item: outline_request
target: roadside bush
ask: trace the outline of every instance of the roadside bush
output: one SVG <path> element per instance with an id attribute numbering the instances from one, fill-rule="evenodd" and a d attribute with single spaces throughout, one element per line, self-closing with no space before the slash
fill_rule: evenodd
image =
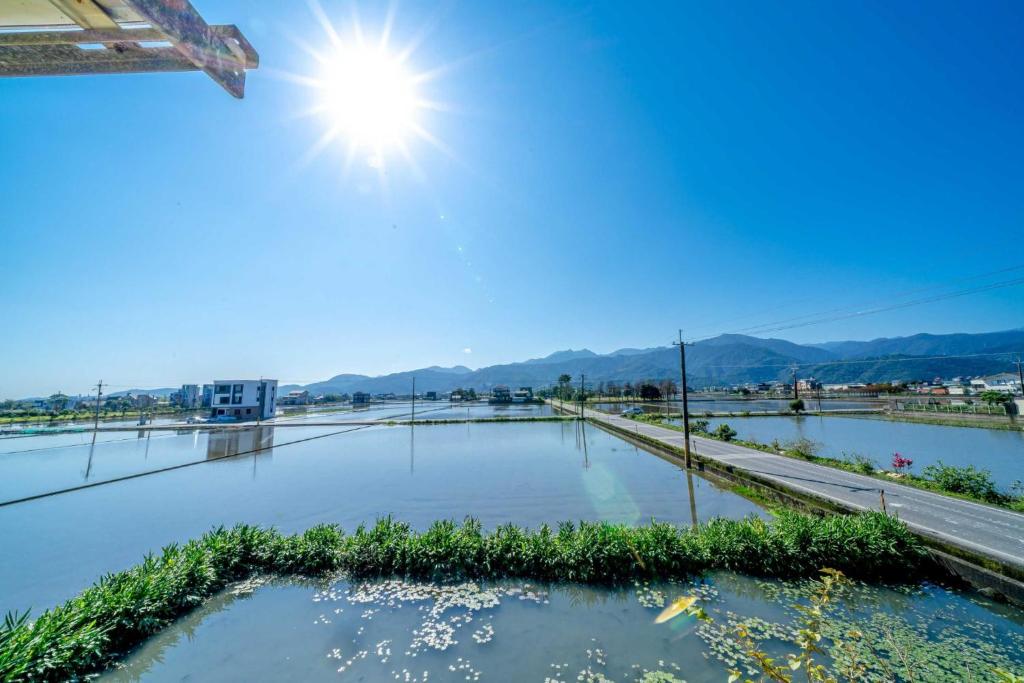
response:
<path id="1" fill-rule="evenodd" d="M 818 454 L 821 445 L 812 440 L 805 438 L 799 438 L 794 440 L 790 441 L 785 444 L 785 449 L 789 455 L 806 459 L 810 459 L 814 457 Z"/>
<path id="2" fill-rule="evenodd" d="M 805 405 L 803 399 L 795 399 L 789 403 L 789 407 L 792 412 L 796 413 L 800 413 L 805 409 Z"/>
<path id="3" fill-rule="evenodd" d="M 709 421 L 706 419 L 696 418 L 698 419 L 690 419 L 690 429 L 694 432 L 707 433 Z"/>
<path id="4" fill-rule="evenodd" d="M 844 453 L 845 460 L 857 471 L 863 474 L 874 474 L 877 469 L 877 463 L 872 459 L 863 455 L 855 453 L 848 455 Z"/>
<path id="5" fill-rule="evenodd" d="M 719 439 L 726 442 L 730 441 L 737 436 L 737 432 L 726 423 L 721 423 L 712 434 Z"/>
<path id="6" fill-rule="evenodd" d="M 926 466 L 922 473 L 925 478 L 930 480 L 943 490 L 950 492 L 971 496 L 991 502 L 1002 502 L 1005 497 L 998 492 L 988 470 L 979 469 L 970 464 L 962 467 L 947 465 L 939 461 L 935 464 Z"/>

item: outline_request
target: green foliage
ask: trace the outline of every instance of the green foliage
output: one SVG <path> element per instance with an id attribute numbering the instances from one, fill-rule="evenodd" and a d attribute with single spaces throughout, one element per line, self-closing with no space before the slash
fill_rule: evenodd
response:
<path id="1" fill-rule="evenodd" d="M 989 405 L 998 405 L 1010 403 L 1013 397 L 1010 393 L 993 390 L 987 390 L 980 393 L 979 397 L 983 402 Z"/>
<path id="2" fill-rule="evenodd" d="M 796 413 L 800 413 L 805 409 L 805 405 L 803 399 L 796 399 L 789 402 L 789 407 L 792 412 Z"/>
<path id="3" fill-rule="evenodd" d="M 716 438 L 726 442 L 730 441 L 737 436 L 737 432 L 726 423 L 721 423 L 713 433 L 711 434 Z"/>
<path id="4" fill-rule="evenodd" d="M 1006 497 L 998 492 L 988 470 L 977 469 L 972 465 L 959 467 L 945 464 L 939 461 L 935 464 L 926 466 L 923 470 L 923 476 L 936 484 L 940 489 L 953 493 L 961 494 L 992 502 L 1003 502 Z"/>
<path id="5" fill-rule="evenodd" d="M 786 443 L 784 449 L 788 455 L 805 459 L 812 459 L 817 456 L 820 446 L 817 442 L 806 438 L 799 438 Z"/>
<path id="6" fill-rule="evenodd" d="M 708 419 L 696 418 L 690 420 L 690 428 L 692 432 L 707 433 L 709 423 Z"/>
<path id="7" fill-rule="evenodd" d="M 811 575 L 827 563 L 857 577 L 897 580 L 918 575 L 926 565 L 926 550 L 899 520 L 877 513 L 845 517 L 812 517 L 781 510 L 772 524 L 760 519 L 714 520 L 694 530 L 658 523 L 637 527 L 600 523 L 565 523 L 532 531 L 507 524 L 486 535 L 477 520 L 437 522 L 424 532 L 414 532 L 409 525 L 386 518 L 346 536 L 336 525 L 316 526 L 299 535 L 285 536 L 274 530 L 242 525 L 230 529 L 218 528 L 187 544 L 170 546 L 130 570 L 105 576 L 77 597 L 29 622 L 26 616 L 9 615 L 0 629 L 0 680 L 68 680 L 104 669 L 116 658 L 232 582 L 265 573 L 314 575 L 344 571 L 357 576 L 397 575 L 435 581 L 519 577 L 533 580 L 607 583 L 638 579 L 682 577 L 713 569 L 725 569 L 757 575 L 794 577 Z"/>
<path id="8" fill-rule="evenodd" d="M 872 459 L 863 455 L 855 453 L 847 455 L 843 453 L 852 470 L 862 474 L 871 475 L 875 473 L 877 469 L 877 463 Z"/>

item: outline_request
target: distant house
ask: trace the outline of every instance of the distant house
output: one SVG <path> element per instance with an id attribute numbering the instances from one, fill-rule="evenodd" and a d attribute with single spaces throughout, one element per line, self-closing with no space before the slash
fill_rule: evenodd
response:
<path id="1" fill-rule="evenodd" d="M 294 390 L 279 398 L 279 405 L 308 405 L 310 402 L 310 396 L 308 391 L 304 390 Z"/>
<path id="2" fill-rule="evenodd" d="M 452 402 L 462 402 L 464 400 L 464 396 L 461 392 L 457 391 L 450 394 L 449 399 Z"/>
<path id="3" fill-rule="evenodd" d="M 437 391 L 427 391 L 429 392 L 424 392 L 423 396 L 423 400 L 433 401 L 437 401 Z"/>
<path id="4" fill-rule="evenodd" d="M 511 400 L 516 403 L 528 402 L 533 400 L 533 394 L 532 387 L 521 387 L 513 392 Z"/>
<path id="5" fill-rule="evenodd" d="M 512 402 L 512 396 L 510 388 L 505 385 L 497 385 L 491 389 L 491 398 L 489 399 L 489 403 L 508 403 Z"/>
<path id="6" fill-rule="evenodd" d="M 798 391 L 813 391 L 821 388 L 823 385 L 812 377 L 811 378 L 801 379 L 797 380 L 797 387 Z"/>
<path id="7" fill-rule="evenodd" d="M 157 397 L 147 394 L 140 394 L 133 398 L 133 407 L 140 409 L 149 409 L 156 405 L 157 401 Z"/>
<path id="8" fill-rule="evenodd" d="M 352 394 L 352 405 L 360 405 L 369 403 L 371 398 L 370 394 L 368 393 L 357 391 Z"/>
<path id="9" fill-rule="evenodd" d="M 241 420 L 269 419 L 275 415 L 277 400 L 277 380 L 264 380 L 218 380 L 214 382 L 213 398 L 210 415 L 212 419 L 230 419 Z"/>

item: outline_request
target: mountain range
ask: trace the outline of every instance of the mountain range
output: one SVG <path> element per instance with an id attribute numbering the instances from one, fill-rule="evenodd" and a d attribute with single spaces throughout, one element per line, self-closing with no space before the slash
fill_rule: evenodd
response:
<path id="1" fill-rule="evenodd" d="M 925 334 L 865 341 L 841 341 L 801 345 L 786 340 L 727 334 L 697 342 L 687 347 L 687 378 L 693 387 L 785 380 L 791 377 L 791 366 L 798 366 L 799 377 L 813 377 L 823 382 L 869 382 L 928 380 L 938 377 L 977 376 L 1012 370 L 1016 353 L 1024 353 L 1024 328 L 991 333 Z M 676 347 L 656 347 L 643 349 L 626 348 L 602 355 L 587 349 L 557 351 L 545 357 L 471 370 L 465 366 L 424 368 L 374 377 L 356 374 L 339 374 L 327 380 L 306 385 L 283 385 L 279 390 L 307 389 L 311 394 L 364 392 L 407 394 L 415 375 L 417 391 L 448 391 L 460 387 L 486 390 L 496 385 L 543 387 L 556 383 L 560 375 L 569 374 L 576 382 L 582 373 L 589 383 L 635 381 L 643 379 L 679 378 L 679 355 Z"/>

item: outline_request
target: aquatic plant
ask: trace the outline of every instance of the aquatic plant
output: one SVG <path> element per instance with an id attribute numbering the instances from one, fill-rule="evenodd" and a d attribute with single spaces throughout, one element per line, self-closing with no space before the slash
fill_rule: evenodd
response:
<path id="1" fill-rule="evenodd" d="M 322 525 L 290 537 L 275 530 L 246 525 L 217 529 L 183 545 L 171 545 L 129 570 L 104 576 L 91 589 L 30 621 L 24 616 L 10 615 L 0 629 L 0 681 L 68 680 L 103 669 L 124 653 L 229 584 L 261 574 L 319 575 L 341 571 L 357 576 L 398 576 L 435 581 L 511 577 L 585 583 L 614 583 L 639 578 L 669 579 L 720 569 L 765 576 L 799 577 L 812 575 L 826 565 L 866 579 L 900 580 L 920 576 L 929 566 L 928 555 L 918 539 L 898 520 L 876 512 L 853 516 L 813 517 L 781 510 L 771 523 L 758 518 L 713 520 L 693 530 L 659 522 L 637 527 L 597 522 L 566 523 L 530 531 L 510 524 L 485 534 L 478 520 L 436 522 L 422 533 L 388 517 L 347 535 L 338 526 Z"/>

